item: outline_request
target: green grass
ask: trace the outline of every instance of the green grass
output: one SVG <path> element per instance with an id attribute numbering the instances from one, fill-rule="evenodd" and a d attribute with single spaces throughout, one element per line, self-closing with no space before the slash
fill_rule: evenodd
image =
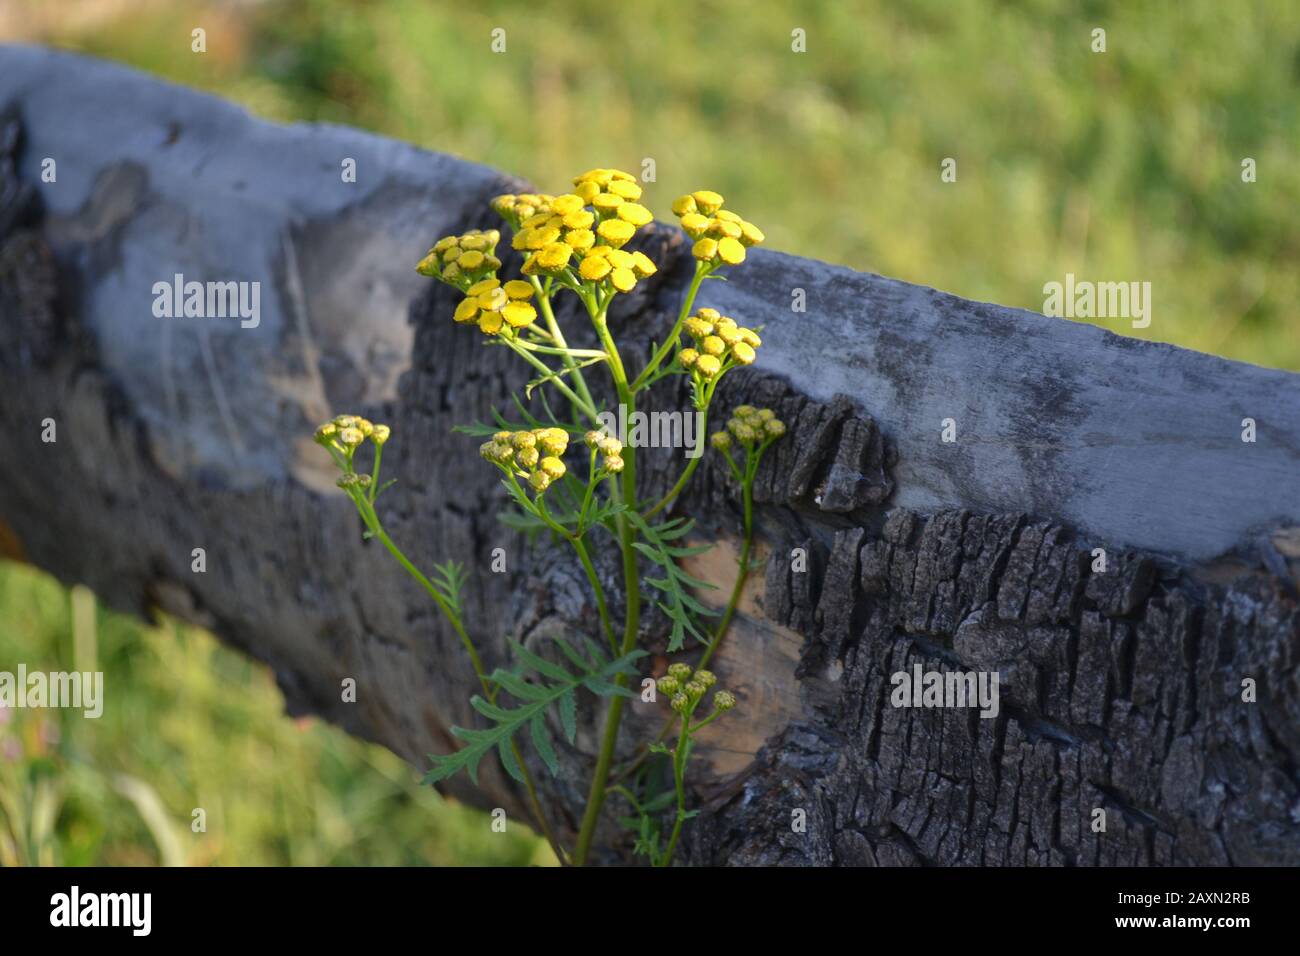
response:
<path id="1" fill-rule="evenodd" d="M 1038 312 L 1045 284 L 1072 272 L 1081 279 L 1151 281 L 1154 319 L 1146 331 L 1112 320 L 1109 328 L 1274 367 L 1300 369 L 1300 161 L 1300 4 L 1289 2 L 1074 3 L 919 0 L 793 4 L 764 0 L 713 2 L 426 3 L 421 0 L 273 0 L 260 4 L 142 1 L 106 8 L 95 0 L 61 0 L 57 15 L 24 17 L 25 38 L 85 51 L 239 101 L 255 112 L 280 121 L 322 120 L 356 125 L 523 175 L 552 192 L 589 166 L 657 164 L 646 201 L 663 218 L 674 195 L 707 185 L 767 232 L 773 247 Z M 22 860 L 122 863 L 158 861 L 170 828 L 185 861 L 226 863 L 523 862 L 538 852 L 530 838 L 490 835 L 485 819 L 413 786 L 413 771 L 391 755 L 316 724 L 289 723 L 268 674 L 197 631 L 98 614 L 96 632 L 114 706 L 98 724 L 65 714 L 17 713 L 0 733 L 23 748 L 19 761 L 0 761 L 0 788 Z M 68 593 L 25 569 L 0 569 L 0 661 L 68 662 L 71 630 Z M 189 810 L 208 807 L 209 833 L 189 834 Z M 207 29 L 208 53 L 190 53 L 190 30 Z M 137 785 L 114 786 L 121 774 L 142 782 L 157 796 L 161 815 Z M 1109 52 L 1091 53 L 1091 29 L 1105 27 Z M 939 181 L 944 157 L 958 160 L 957 183 Z M 793 28 L 807 31 L 807 54 L 790 52 Z M 1241 182 L 1242 158 L 1257 160 L 1258 182 Z M 507 53 L 491 53 L 490 33 L 505 28 Z"/>
<path id="2" fill-rule="evenodd" d="M 0 709 L 0 865 L 289 865 L 452 864 L 517 865 L 549 862 L 550 852 L 522 824 L 507 824 L 506 833 L 493 833 L 489 816 L 446 800 L 418 782 L 419 773 L 394 755 L 312 719 L 295 721 L 284 716 L 282 698 L 268 669 L 221 645 L 208 633 L 167 620 L 153 627 L 97 607 L 93 594 L 83 588 L 69 589 L 29 567 L 0 561 L 0 669 L 15 671 L 21 661 L 29 671 L 103 670 L 105 686 L 103 715 L 95 720 L 68 709 Z M 193 832 L 193 809 L 206 812 L 206 832 Z"/>
<path id="3" fill-rule="evenodd" d="M 1152 282 L 1153 324 L 1137 331 L 1125 320 L 1102 321 L 1112 329 L 1275 367 L 1299 369 L 1300 205 L 1300 5 L 1290 2 L 1077 3 L 911 0 L 801 4 L 753 0 L 684 5 L 677 0 L 645 0 L 633 5 L 600 2 L 433 4 L 417 0 L 281 0 L 239 9 L 196 3 L 142 4 L 131 17 L 82 27 L 63 19 L 44 38 L 233 98 L 271 119 L 347 122 L 521 174 L 553 192 L 586 167 L 609 164 L 636 171 L 648 156 L 658 168 L 647 202 L 663 217 L 675 194 L 708 185 L 769 234 L 770 246 L 930 285 L 968 297 L 1041 311 L 1044 284 L 1073 274 L 1102 281 L 1143 280 Z M 208 29 L 209 53 L 190 53 L 189 31 L 198 24 Z M 957 183 L 939 181 L 944 157 L 958 160 Z M 1091 29 L 1107 29 L 1107 53 L 1091 52 Z M 1258 182 L 1241 182 L 1242 158 L 1257 160 Z M 490 33 L 505 28 L 507 52 L 490 52 Z M 790 32 L 807 31 L 807 53 L 792 53 Z"/>

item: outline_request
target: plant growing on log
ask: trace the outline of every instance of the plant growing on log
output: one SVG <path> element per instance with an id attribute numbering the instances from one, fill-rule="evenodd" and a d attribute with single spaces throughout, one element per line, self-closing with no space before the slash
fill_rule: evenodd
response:
<path id="1" fill-rule="evenodd" d="M 534 819 L 562 863 L 586 864 L 607 795 L 613 789 L 627 799 L 642 820 L 640 846 L 655 864 L 669 865 L 686 819 L 685 773 L 696 733 L 736 704 L 733 694 L 718 691 L 710 715 L 696 722 L 692 715 L 715 679 L 710 672 L 676 662 L 659 684 L 681 725 L 674 749 L 657 742 L 646 752 L 670 759 L 674 785 L 669 799 L 642 800 L 627 786 L 610 787 L 613 758 L 633 664 L 648 652 L 638 647 L 644 585 L 661 594 L 657 604 L 672 624 L 668 652 L 682 651 L 689 636 L 705 647 L 702 668 L 727 632 L 748 572 L 752 537 L 752 484 L 762 454 L 785 430 L 773 413 L 741 406 L 726 431 L 746 453 L 742 468 L 714 436 L 743 492 L 744 541 L 737 580 L 717 628 L 705 628 L 701 618 L 713 614 L 693 594 L 708 585 L 686 573 L 680 562 L 705 550 L 684 543 L 694 526 L 688 518 L 652 519 L 682 494 L 702 456 L 691 458 L 670 490 L 656 501 L 638 497 L 635 444 L 609 432 L 607 412 L 588 386 L 585 371 L 604 365 L 624 422 L 633 418 L 640 394 L 667 376 L 688 376 L 692 409 L 706 422 L 719 383 L 730 370 L 756 361 L 760 335 L 710 308 L 692 309 L 702 282 L 744 262 L 747 249 L 763 241 L 762 231 L 727 209 L 719 194 L 704 189 L 678 199 L 672 207 L 693 243 L 694 273 L 671 331 L 635 376 L 629 373 L 608 323 L 610 304 L 658 270 L 647 254 L 627 249 L 639 228 L 653 221 L 634 176 L 618 170 L 594 169 L 575 178 L 573 193 L 499 195 L 490 205 L 512 230 L 511 247 L 523 254 L 522 277 L 502 282 L 498 229 L 476 230 L 438 240 L 416 269 L 459 290 L 453 321 L 478 327 L 492 345 L 511 349 L 538 373 L 514 401 L 524 420 L 513 424 L 495 412 L 495 428 L 479 424 L 456 429 L 485 438 L 479 454 L 501 472 L 502 486 L 519 511 L 502 517 L 513 528 L 550 534 L 571 546 L 591 586 L 607 648 L 583 635 L 579 641 L 555 641 L 568 666 L 556 663 L 511 640 L 515 668 L 487 671 L 462 619 L 459 597 L 463 568 L 450 562 L 429 579 L 408 560 L 384 530 L 375 507 L 381 486 L 380 460 L 389 429 L 349 414 L 322 425 L 315 435 L 342 472 L 338 483 L 352 499 L 366 528 L 427 591 L 460 637 L 483 689 L 470 703 L 490 724 L 482 729 L 452 728 L 465 745 L 453 754 L 435 756 L 426 782 L 437 782 L 464 768 L 474 779 L 482 758 L 495 749 L 505 770 L 525 787 Z M 570 744 L 576 732 L 576 695 L 583 690 L 609 700 L 587 801 L 572 853 L 564 850 L 548 822 L 517 739 L 527 735 L 543 764 L 555 774 L 559 764 L 545 718 L 553 707 Z M 597 531 L 611 536 L 621 556 L 625 601 L 621 632 L 615 625 L 590 553 Z M 581 302 L 600 348 L 571 348 L 556 317 L 553 300 L 566 289 Z M 674 805 L 671 834 L 661 850 L 653 817 Z M 368 440 L 374 452 L 370 471 L 356 470 L 356 452 Z M 545 395 L 548 388 L 568 401 L 569 415 L 555 416 Z M 547 417 L 537 418 L 524 405 L 538 391 Z M 577 446 L 585 447 L 584 468 L 569 467 Z M 659 571 L 642 579 L 642 558 Z"/>

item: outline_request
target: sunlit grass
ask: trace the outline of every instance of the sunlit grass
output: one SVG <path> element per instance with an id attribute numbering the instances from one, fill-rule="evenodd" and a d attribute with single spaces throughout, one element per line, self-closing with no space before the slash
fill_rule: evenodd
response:
<path id="1" fill-rule="evenodd" d="M 0 562 L 0 669 L 13 672 L 21 662 L 31 671 L 104 670 L 105 710 L 98 720 L 67 709 L 0 709 L 0 865 L 216 865 L 519 864 L 548 862 L 550 852 L 519 823 L 495 834 L 488 815 L 450 802 L 418 783 L 418 772 L 385 749 L 355 739 L 313 719 L 288 719 L 269 669 L 220 644 L 205 632 L 167 620 L 152 627 L 96 607 L 95 597 L 82 587 L 69 591 L 49 577 L 23 566 Z M 194 832 L 195 808 L 205 810 L 206 832 Z"/>

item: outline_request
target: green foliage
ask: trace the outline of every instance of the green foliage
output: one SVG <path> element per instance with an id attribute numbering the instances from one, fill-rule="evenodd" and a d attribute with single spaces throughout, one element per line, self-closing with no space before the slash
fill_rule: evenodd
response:
<path id="1" fill-rule="evenodd" d="M 56 16 L 19 18 L 29 37 L 85 50 L 231 97 L 271 119 L 351 123 L 552 185 L 597 161 L 631 164 L 657 157 L 656 203 L 710 183 L 727 183 L 727 198 L 762 220 L 772 246 L 980 299 L 1039 311 L 1043 284 L 1073 271 L 1079 277 L 1152 280 L 1155 318 L 1147 330 L 1100 319 L 1107 328 L 1276 367 L 1299 369 L 1300 235 L 1300 165 L 1291 158 L 1300 136 L 1300 98 L 1296 94 L 1300 4 L 1187 0 L 1177 3 L 1008 4 L 992 0 L 858 0 L 793 7 L 777 0 L 722 0 L 681 13 L 680 0 L 645 0 L 634 12 L 596 0 L 565 3 L 428 4 L 407 0 L 282 0 L 235 6 L 214 0 L 122 6 L 119 16 L 76 17 L 77 0 L 63 0 Z M 196 57 L 174 35 L 181 10 L 194 22 L 223 22 L 231 28 L 209 31 L 213 52 Z M 508 30 L 509 55 L 493 55 L 487 39 L 494 25 Z M 1239 165 L 1247 155 L 1259 162 L 1259 182 L 1242 184 Z M 1108 30 L 1108 52 L 1091 52 L 1090 31 L 1100 24 Z M 958 159 L 957 183 L 939 181 L 942 158 Z M 806 29 L 808 53 L 791 53 L 790 29 Z"/>
<path id="2" fill-rule="evenodd" d="M 520 865 L 555 862 L 544 843 L 521 827 L 494 834 L 488 815 L 439 796 L 395 754 L 312 718 L 290 718 L 271 670 L 198 629 L 163 618 L 155 626 L 103 609 L 83 587 L 70 590 L 28 566 L 0 561 L 0 668 L 12 670 L 21 661 L 31 670 L 103 670 L 106 701 L 101 718 L 89 720 L 76 710 L 11 709 L 0 713 L 0 866 L 33 864 L 85 866 L 212 865 L 217 866 Z M 206 832 L 193 832 L 191 813 L 196 806 L 206 809 Z"/>
<path id="3" fill-rule="evenodd" d="M 695 523 L 693 519 L 677 518 L 653 525 L 636 513 L 630 513 L 629 518 L 645 539 L 633 546 L 662 570 L 664 576 L 644 578 L 645 583 L 659 590 L 666 599 L 656 604 L 670 619 L 672 627 L 668 649 L 670 653 L 681 650 L 687 632 L 704 644 L 708 639 L 697 624 L 697 617 L 716 615 L 715 611 L 703 605 L 690 594 L 691 589 L 715 589 L 715 585 L 693 577 L 682 569 L 678 561 L 710 551 L 712 546 L 682 546 L 674 543 L 689 534 Z"/>
<path id="4" fill-rule="evenodd" d="M 475 710 L 492 722 L 488 729 L 451 728 L 467 745 L 449 755 L 428 755 L 434 765 L 422 781 L 427 784 L 437 783 L 463 770 L 477 783 L 477 768 L 484 757 L 496 750 L 506 771 L 515 779 L 524 783 L 524 776 L 510 744 L 526 725 L 533 745 L 553 775 L 558 771 L 558 762 L 545 721 L 547 710 L 557 706 L 565 736 L 572 745 L 576 732 L 576 694 L 581 688 L 602 697 L 635 695 L 614 682 L 617 676 L 633 673 L 632 664 L 647 653 L 639 649 L 612 659 L 594 642 L 586 640 L 587 657 L 563 639 L 556 638 L 555 643 L 574 667 L 571 671 L 532 652 L 517 641 L 509 641 L 520 666 L 538 675 L 538 683 L 531 682 L 521 673 L 497 669 L 488 679 L 521 703 L 512 709 L 490 702 L 476 694 L 470 701 Z"/>

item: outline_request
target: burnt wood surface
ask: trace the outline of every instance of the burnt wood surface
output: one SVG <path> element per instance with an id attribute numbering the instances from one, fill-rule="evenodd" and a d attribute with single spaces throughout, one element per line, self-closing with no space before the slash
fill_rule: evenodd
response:
<path id="1" fill-rule="evenodd" d="M 1300 378 L 773 252 L 757 251 L 724 283 L 707 283 L 700 300 L 765 331 L 758 365 L 726 380 L 715 421 L 740 402 L 772 406 L 793 428 L 762 465 L 756 490 L 761 558 L 715 668 L 742 703 L 703 737 L 683 860 L 702 864 L 1300 864 L 1300 609 Z M 199 623 L 273 667 L 292 711 L 316 713 L 423 766 L 425 753 L 448 751 L 452 724 L 472 724 L 473 675 L 452 632 L 386 553 L 368 543 L 310 430 L 331 413 L 356 410 L 394 426 L 384 465 L 398 482 L 380 501 L 386 527 L 418 565 L 456 557 L 471 568 L 467 618 L 490 664 L 504 662 L 507 634 L 545 651 L 549 637 L 589 628 L 596 615 L 581 569 L 564 549 L 526 542 L 496 521 L 505 498 L 471 438 L 450 431 L 502 407 L 530 373 L 450 319 L 452 293 L 414 274 L 413 262 L 439 235 L 494 223 L 486 200 L 522 184 L 487 168 L 341 127 L 267 124 L 226 103 L 107 64 L 29 47 L 1 47 L 0 60 L 0 294 L 0 542 L 6 552 L 93 588 L 110 605 L 144 615 L 156 607 Z M 670 326 L 691 268 L 679 233 L 656 225 L 642 244 L 662 270 L 616 306 L 613 323 L 632 356 Z M 710 457 L 675 510 L 700 519 L 699 539 L 719 546 L 692 562 L 719 605 L 731 585 L 739 517 L 737 492 Z M 889 676 L 917 665 L 999 673 L 1001 712 L 891 707 Z M 152 286 L 179 273 L 188 279 L 261 282 L 261 320 L 154 318 Z M 577 826 L 601 716 L 591 703 L 557 778 L 535 767 L 558 828 Z M 457 779 L 446 786 L 459 797 L 523 817 L 521 797 L 499 769 L 485 767 L 480 791 Z M 664 491 L 682 464 L 679 451 L 643 453 L 643 492 Z M 635 703 L 625 724 L 624 753 L 658 729 L 664 706 Z M 647 674 L 666 667 L 664 620 L 646 619 Z M 596 562 L 620 614 L 617 555 L 604 546 Z M 606 860 L 626 859 L 626 843 L 609 815 Z M 679 408 L 683 395 L 664 382 L 646 407 Z M 488 570 L 496 547 L 506 548 L 507 574 Z M 206 549 L 207 573 L 190 571 L 194 547 Z M 340 682 L 357 680 L 357 702 L 342 703 Z M 1258 442 L 1240 441 L 1245 417 L 1257 421 Z M 957 442 L 941 442 L 942 419 L 956 420 Z M 343 160 L 356 160 L 357 183 L 341 181 Z M 43 159 L 57 161 L 57 181 L 41 181 Z M 41 441 L 43 420 L 57 422 L 57 442 Z M 791 312 L 793 290 L 805 290 L 807 312 Z M 1107 571 L 1093 571 L 1093 548 L 1107 550 Z M 808 554 L 807 572 L 791 570 L 794 548 Z"/>

